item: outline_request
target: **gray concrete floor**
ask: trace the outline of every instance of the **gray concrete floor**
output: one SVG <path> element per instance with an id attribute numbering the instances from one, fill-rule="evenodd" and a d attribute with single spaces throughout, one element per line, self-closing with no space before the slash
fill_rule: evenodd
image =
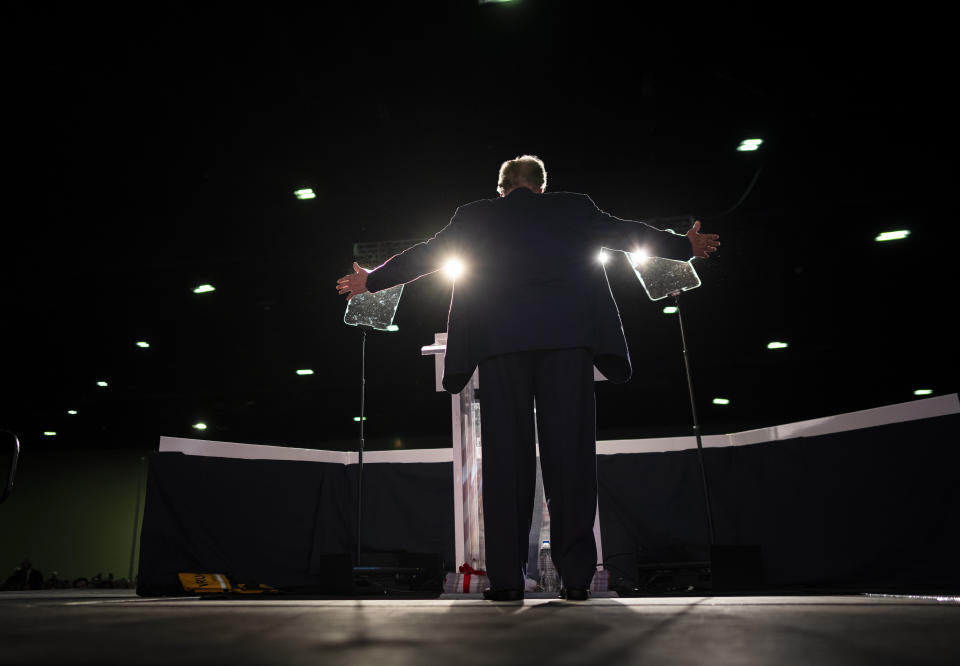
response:
<path id="1" fill-rule="evenodd" d="M 866 595 L 638 598 L 595 598 L 581 604 L 543 598 L 514 603 L 492 603 L 470 595 L 452 595 L 438 599 L 256 599 L 138 598 L 129 590 L 0 592 L 0 664 L 48 663 L 167 664 L 330 664 L 377 666 L 392 664 L 671 664 L 844 664 L 960 664 L 960 597 Z"/>

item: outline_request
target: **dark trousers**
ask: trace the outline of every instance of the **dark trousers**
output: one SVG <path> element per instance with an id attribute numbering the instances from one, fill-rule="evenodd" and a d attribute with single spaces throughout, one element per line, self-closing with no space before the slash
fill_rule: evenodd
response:
<path id="1" fill-rule="evenodd" d="M 486 560 L 486 570 L 492 587 L 522 589 L 536 485 L 536 460 L 534 418 L 534 404 L 545 495 L 549 506 L 552 558 L 565 587 L 588 588 L 595 571 L 597 555 L 593 531 L 597 500 L 595 408 L 592 352 L 586 348 L 528 351 L 484 359 L 479 363 L 482 448 L 482 483 Z"/>

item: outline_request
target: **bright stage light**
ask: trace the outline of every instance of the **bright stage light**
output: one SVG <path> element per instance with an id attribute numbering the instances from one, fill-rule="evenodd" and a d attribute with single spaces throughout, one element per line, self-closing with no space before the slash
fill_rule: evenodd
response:
<path id="1" fill-rule="evenodd" d="M 917 396 L 930 395 L 934 392 L 930 389 L 918 389 L 913 392 L 913 394 Z"/>
<path id="2" fill-rule="evenodd" d="M 97 381 L 96 384 L 99 387 L 107 387 L 108 385 L 109 384 L 105 381 L 100 380 L 102 381 Z"/>
<path id="3" fill-rule="evenodd" d="M 149 348 L 150 346 L 148 342 L 144 341 L 139 341 L 135 343 L 137 347 L 144 348 Z"/>
<path id="4" fill-rule="evenodd" d="M 788 347 L 788 343 L 783 342 L 779 341 L 773 341 L 767 344 L 767 348 L 772 350 L 773 349 L 782 349 Z"/>
<path id="5" fill-rule="evenodd" d="M 598 261 L 602 264 L 604 264 L 609 260 L 609 256 L 606 252 L 601 250 L 598 255 L 597 257 Z"/>
<path id="6" fill-rule="evenodd" d="M 352 418 L 354 422 L 359 422 L 361 421 L 361 417 L 357 416 Z M 365 415 L 362 420 L 366 422 L 367 418 Z"/>
<path id="7" fill-rule="evenodd" d="M 45 431 L 42 433 L 46 436 L 56 436 L 57 433 L 54 431 Z"/>
<path id="8" fill-rule="evenodd" d="M 718 405 L 729 405 L 730 402 L 729 399 L 723 398 L 714 398 L 712 402 L 713 404 Z"/>
<path id="9" fill-rule="evenodd" d="M 193 293 L 197 294 L 213 292 L 215 289 L 212 285 L 208 284 L 200 285 L 193 290 Z"/>
<path id="10" fill-rule="evenodd" d="M 763 139 L 744 139 L 737 148 L 738 151 L 743 152 L 756 151 L 763 142 Z"/>
<path id="11" fill-rule="evenodd" d="M 207 425 L 203 422 L 199 422 L 192 425 L 193 428 L 199 430 L 203 430 L 207 429 Z"/>
<path id="12" fill-rule="evenodd" d="M 633 267 L 644 264 L 648 260 L 650 255 L 648 253 L 644 248 L 640 248 L 632 252 L 627 253 L 629 259 Z"/>
<path id="13" fill-rule="evenodd" d="M 881 232 L 875 239 L 875 241 L 879 242 L 904 239 L 911 234 L 909 230 L 896 230 L 898 231 Z"/>
<path id="14" fill-rule="evenodd" d="M 399 330 L 399 326 L 395 324 L 391 324 L 387 326 L 385 330 L 391 332 L 395 332 Z"/>
<path id="15" fill-rule="evenodd" d="M 78 414 L 77 410 L 69 409 L 71 410 L 67 410 L 68 415 L 76 415 Z"/>
<path id="16" fill-rule="evenodd" d="M 312 199 L 316 197 L 316 195 L 312 189 L 313 188 L 305 188 L 294 191 L 294 195 L 299 199 L 302 200 Z"/>
<path id="17" fill-rule="evenodd" d="M 311 369 L 298 369 L 297 371 L 296 369 L 296 374 L 301 376 L 306 375 L 313 375 L 314 371 Z"/>
<path id="18" fill-rule="evenodd" d="M 663 308 L 663 313 L 666 314 L 673 314 L 677 313 L 678 309 L 676 306 L 667 306 Z"/>
<path id="19" fill-rule="evenodd" d="M 449 279 L 455 280 L 464 272 L 464 265 L 458 258 L 451 258 L 444 265 L 443 269 Z"/>

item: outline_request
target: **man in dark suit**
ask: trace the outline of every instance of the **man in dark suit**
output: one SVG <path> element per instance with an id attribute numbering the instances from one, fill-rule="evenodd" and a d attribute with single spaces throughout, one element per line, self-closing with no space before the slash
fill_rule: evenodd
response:
<path id="1" fill-rule="evenodd" d="M 567 599 L 585 599 L 597 564 L 593 530 L 597 496 L 595 440 L 594 364 L 610 382 L 623 383 L 631 376 L 629 354 L 618 312 L 599 255 L 601 248 L 630 251 L 679 260 L 709 256 L 719 245 L 716 234 L 699 234 L 699 222 L 684 236 L 603 213 L 587 195 L 564 192 L 545 194 L 546 174 L 542 161 L 529 154 L 504 163 L 499 171 L 498 197 L 460 206 L 447 226 L 430 239 L 408 249 L 369 272 L 354 263 L 354 273 L 338 279 L 338 292 L 348 296 L 388 288 L 436 271 L 455 258 L 464 269 L 455 285 L 449 310 L 443 387 L 452 394 L 460 391 L 478 367 L 480 372 L 483 445 L 483 501 L 487 571 L 492 587 L 484 593 L 489 600 L 522 600 L 527 549 L 535 489 L 536 462 L 534 417 L 539 438 L 541 466 L 551 522 L 551 552 Z"/>

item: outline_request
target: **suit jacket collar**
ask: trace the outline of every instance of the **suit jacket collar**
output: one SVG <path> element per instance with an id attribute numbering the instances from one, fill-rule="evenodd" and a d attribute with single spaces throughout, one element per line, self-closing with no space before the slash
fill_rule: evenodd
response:
<path id="1" fill-rule="evenodd" d="M 518 187 L 513 190 L 504 198 L 508 198 L 513 197 L 518 195 L 522 197 L 536 195 L 537 193 L 533 191 L 526 187 Z"/>

